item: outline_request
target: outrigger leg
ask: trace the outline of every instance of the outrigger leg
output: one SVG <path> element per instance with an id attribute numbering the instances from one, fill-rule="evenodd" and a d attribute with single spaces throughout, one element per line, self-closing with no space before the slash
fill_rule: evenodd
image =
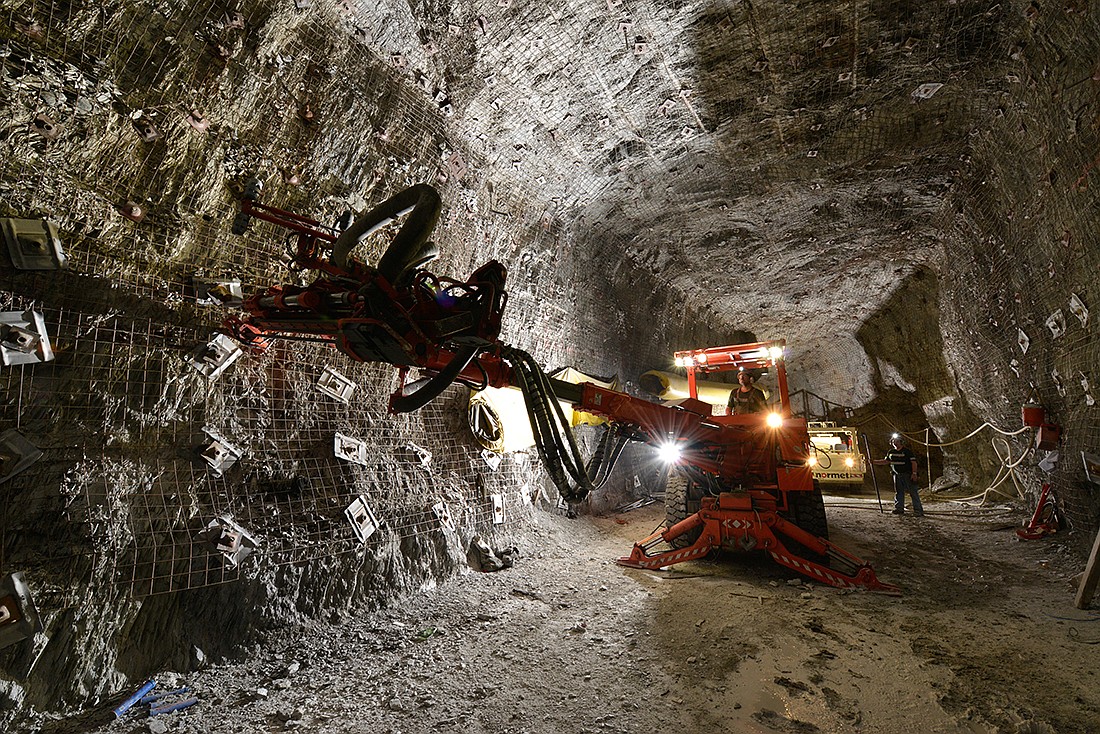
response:
<path id="1" fill-rule="evenodd" d="M 871 565 L 836 545 L 806 531 L 782 517 L 774 510 L 736 510 L 712 508 L 704 509 L 667 529 L 657 532 L 635 544 L 630 556 L 619 558 L 617 564 L 633 568 L 654 569 L 701 558 L 717 549 L 742 550 L 764 549 L 777 562 L 819 582 L 839 588 L 863 588 L 869 591 L 891 595 L 901 595 L 899 587 L 879 581 Z M 653 552 L 656 547 L 664 543 L 671 544 L 673 539 L 701 528 L 698 539 L 691 546 L 660 552 Z M 822 563 L 792 552 L 782 541 L 781 536 L 796 542 L 813 554 L 822 557 Z"/>

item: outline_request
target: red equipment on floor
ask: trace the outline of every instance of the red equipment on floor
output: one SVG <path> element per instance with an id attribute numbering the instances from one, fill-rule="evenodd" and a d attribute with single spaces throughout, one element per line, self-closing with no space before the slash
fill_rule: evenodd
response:
<path id="1" fill-rule="evenodd" d="M 1020 539 L 1025 540 L 1041 539 L 1058 531 L 1060 527 L 1055 499 L 1050 494 L 1050 483 L 1045 483 L 1042 488 L 1038 504 L 1029 524 L 1024 528 L 1016 528 L 1016 533 Z"/>

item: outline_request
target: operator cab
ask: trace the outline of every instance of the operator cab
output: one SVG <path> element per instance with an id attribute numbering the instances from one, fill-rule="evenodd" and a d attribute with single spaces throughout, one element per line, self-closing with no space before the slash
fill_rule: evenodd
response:
<path id="1" fill-rule="evenodd" d="M 721 372 L 733 372 L 748 374 L 753 380 L 753 386 L 764 392 L 765 402 L 764 413 L 778 413 L 784 418 L 791 417 L 791 412 L 784 361 L 784 340 L 702 349 L 675 352 L 675 365 L 685 369 L 687 380 L 687 394 L 694 399 L 701 399 L 700 388 L 704 382 L 698 376 Z M 728 415 L 725 405 L 716 405 L 714 400 L 703 398 L 715 406 L 713 415 Z M 773 374 L 775 383 L 775 393 L 759 378 Z M 728 399 L 729 391 L 739 389 L 739 384 L 722 391 Z"/>

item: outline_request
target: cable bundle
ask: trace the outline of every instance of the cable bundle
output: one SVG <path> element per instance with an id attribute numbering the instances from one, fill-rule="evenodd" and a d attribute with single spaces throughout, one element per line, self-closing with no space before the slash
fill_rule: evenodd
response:
<path id="1" fill-rule="evenodd" d="M 500 354 L 511 364 L 516 382 L 524 397 L 538 453 L 560 494 L 568 502 L 577 504 L 606 481 L 628 438 L 611 429 L 605 432 L 590 463 L 586 466 L 550 379 L 528 352 L 505 346 Z"/>

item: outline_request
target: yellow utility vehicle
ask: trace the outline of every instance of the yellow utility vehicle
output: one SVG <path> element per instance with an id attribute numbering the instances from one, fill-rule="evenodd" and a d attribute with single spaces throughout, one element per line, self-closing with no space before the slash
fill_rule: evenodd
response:
<path id="1" fill-rule="evenodd" d="M 861 453 L 859 432 L 856 428 L 840 426 L 830 421 L 810 421 L 808 427 L 813 462 L 813 478 L 825 492 L 858 492 L 862 490 L 867 469 L 865 456 Z"/>

